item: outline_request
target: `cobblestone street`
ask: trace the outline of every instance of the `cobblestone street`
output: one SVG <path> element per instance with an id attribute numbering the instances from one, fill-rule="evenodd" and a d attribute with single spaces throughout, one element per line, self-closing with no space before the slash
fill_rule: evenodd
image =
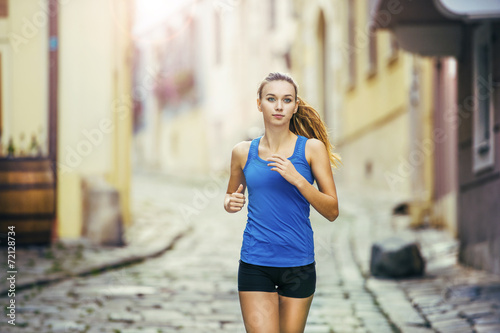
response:
<path id="1" fill-rule="evenodd" d="M 240 246 L 246 218 L 246 210 L 236 214 L 227 214 L 222 206 L 226 183 L 217 177 L 209 181 L 184 183 L 169 178 L 136 176 L 134 183 L 134 196 L 147 195 L 151 198 L 149 204 L 136 212 L 136 218 L 144 221 L 162 218 L 169 214 L 179 222 L 191 224 L 191 231 L 175 243 L 173 248 L 161 255 L 141 263 L 89 276 L 72 278 L 52 285 L 16 291 L 16 328 L 8 325 L 5 316 L 0 327 L 0 332 L 82 332 L 145 333 L 186 332 L 244 332 L 238 301 L 236 280 Z M 341 215 L 333 224 L 322 218 L 312 209 L 311 219 L 315 233 L 317 269 L 317 289 L 305 332 L 315 333 L 366 332 L 380 333 L 389 332 L 437 332 L 431 321 L 446 309 L 432 312 L 427 308 L 419 310 L 417 301 L 412 307 L 411 298 L 421 296 L 423 301 L 430 302 L 427 291 L 432 290 L 436 302 L 436 280 L 385 281 L 369 278 L 366 271 L 367 254 L 370 244 L 371 229 L 363 226 L 362 222 L 367 220 L 370 209 L 360 209 L 359 202 L 352 200 L 352 194 L 339 188 Z M 456 312 L 448 312 L 445 316 L 452 326 L 442 324 L 443 332 L 473 332 L 472 323 L 463 316 L 455 323 Z M 479 309 L 494 318 L 495 303 L 491 301 Z M 380 219 L 386 218 L 389 199 L 384 206 L 379 207 Z M 490 288 L 500 285 L 496 279 L 489 277 Z M 466 303 L 467 291 L 462 288 L 461 300 Z M 7 304 L 7 298 L 0 298 L 1 304 Z M 450 290 L 450 284 L 438 287 Z M 486 275 L 477 281 L 488 280 Z"/>

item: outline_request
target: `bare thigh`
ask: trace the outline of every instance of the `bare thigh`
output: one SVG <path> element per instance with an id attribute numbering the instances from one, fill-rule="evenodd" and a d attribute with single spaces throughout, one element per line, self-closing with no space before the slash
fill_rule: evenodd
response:
<path id="1" fill-rule="evenodd" d="M 303 333 L 305 328 L 306 323 L 309 311 L 312 301 L 314 294 L 309 297 L 305 298 L 292 298 L 283 296 L 279 296 L 279 311 L 280 333 Z"/>
<path id="2" fill-rule="evenodd" d="M 275 292 L 257 292 L 251 291 L 249 292 L 239 292 L 240 305 L 246 330 L 249 333 L 276 333 L 280 332 L 280 318 L 279 314 L 280 308 L 278 294 Z"/>

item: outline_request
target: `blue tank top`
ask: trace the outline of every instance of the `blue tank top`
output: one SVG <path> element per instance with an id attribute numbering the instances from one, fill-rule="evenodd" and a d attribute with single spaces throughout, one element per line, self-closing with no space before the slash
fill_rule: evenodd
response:
<path id="1" fill-rule="evenodd" d="M 243 169 L 248 190 L 248 218 L 244 234 L 240 257 L 242 261 L 255 265 L 279 267 L 291 267 L 307 265 L 314 262 L 314 251 L 313 232 L 309 219 L 310 205 L 298 189 L 287 181 L 276 171 L 272 171 L 268 161 L 261 159 L 258 154 L 258 148 L 261 137 L 252 140 L 248 155 L 247 161 Z M 293 154 L 289 159 L 300 174 L 312 184 L 314 180 L 313 174 L 305 156 L 306 137 L 298 136 Z"/>

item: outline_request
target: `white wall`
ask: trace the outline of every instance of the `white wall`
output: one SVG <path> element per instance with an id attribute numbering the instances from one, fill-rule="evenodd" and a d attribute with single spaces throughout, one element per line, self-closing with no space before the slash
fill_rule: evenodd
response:
<path id="1" fill-rule="evenodd" d="M 110 0 L 72 0 L 60 6 L 60 38 L 59 97 L 59 159 L 62 164 L 72 170 L 87 173 L 103 173 L 109 171 L 112 157 L 111 150 L 113 119 L 112 109 L 113 103 L 112 69 L 113 47 L 111 31 L 115 28 L 110 9 Z"/>

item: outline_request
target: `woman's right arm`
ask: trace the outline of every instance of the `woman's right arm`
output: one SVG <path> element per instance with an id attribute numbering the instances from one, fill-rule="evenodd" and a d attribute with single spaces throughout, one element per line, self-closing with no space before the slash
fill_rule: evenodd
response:
<path id="1" fill-rule="evenodd" d="M 250 141 L 244 141 L 235 146 L 232 151 L 230 172 L 230 176 L 224 202 L 224 207 L 227 212 L 232 213 L 240 211 L 243 207 L 245 203 L 245 198 L 244 194 L 246 186 L 246 182 L 243 170 L 250 146 Z"/>

